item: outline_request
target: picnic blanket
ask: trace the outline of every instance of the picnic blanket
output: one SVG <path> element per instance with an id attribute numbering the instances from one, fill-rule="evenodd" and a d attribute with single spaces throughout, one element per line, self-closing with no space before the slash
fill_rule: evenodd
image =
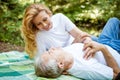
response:
<path id="1" fill-rule="evenodd" d="M 52 79 L 54 78 L 47 78 L 39 77 L 35 76 L 34 71 L 34 69 L 33 60 L 29 59 L 29 57 L 25 52 L 11 51 L 10 52 L 6 52 L 0 53 L 0 80 L 82 80 L 77 78 L 76 78 L 72 76 L 62 75 L 60 77 L 56 78 Z"/>

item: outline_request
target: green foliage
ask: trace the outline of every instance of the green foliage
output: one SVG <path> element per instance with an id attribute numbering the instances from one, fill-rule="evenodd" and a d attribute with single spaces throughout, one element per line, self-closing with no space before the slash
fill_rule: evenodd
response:
<path id="1" fill-rule="evenodd" d="M 81 21 L 85 21 L 86 23 L 86 21 L 91 19 L 93 21 L 89 21 L 93 23 L 95 22 L 95 21 L 100 19 L 101 20 L 107 21 L 108 19 L 109 18 L 114 16 L 119 17 L 120 17 L 120 16 L 117 16 L 117 13 L 114 13 L 115 9 L 118 8 L 119 5 L 118 2 L 120 3 L 120 1 L 118 0 L 63 0 L 65 1 L 61 0 L 55 0 L 53 1 L 45 0 L 45 4 L 47 4 L 54 13 L 61 12 L 63 13 L 73 20 L 73 22 L 77 21 L 77 22 Z"/>
<path id="2" fill-rule="evenodd" d="M 2 12 L 0 15 L 1 16 L 0 21 L 1 21 L 0 24 L 1 24 L 0 31 L 0 41 L 8 42 L 21 45 L 22 42 L 23 44 L 22 38 L 21 40 L 20 32 L 19 28 L 21 24 L 21 22 L 23 11 L 23 6 L 18 3 L 18 0 L 14 1 L 15 0 L 3 0 L 5 1 L 1 1 L 0 6 L 0 12 Z"/>
<path id="3" fill-rule="evenodd" d="M 46 5 L 52 10 L 54 14 L 57 13 L 63 13 L 67 16 L 81 29 L 88 32 L 89 33 L 95 35 L 99 35 L 99 33 L 108 19 L 111 17 L 116 17 L 120 18 L 120 8 L 119 3 L 120 5 L 120 0 L 0 0 L 0 41 L 9 42 L 15 44 L 22 45 L 24 44 L 22 39 L 20 35 L 20 31 L 19 29 L 21 25 L 24 10 L 28 4 L 36 2 L 37 3 L 42 3 Z"/>

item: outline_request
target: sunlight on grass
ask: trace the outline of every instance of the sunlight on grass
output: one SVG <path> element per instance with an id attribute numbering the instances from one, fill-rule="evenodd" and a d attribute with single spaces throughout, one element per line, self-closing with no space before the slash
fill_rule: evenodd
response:
<path id="1" fill-rule="evenodd" d="M 96 19 L 98 17 L 102 15 L 102 14 L 97 8 L 92 10 L 91 11 L 90 16 L 92 19 Z"/>
<path id="2" fill-rule="evenodd" d="M 78 28 L 81 29 L 83 31 L 84 31 L 90 34 L 96 36 L 100 36 L 98 35 L 102 32 L 101 31 L 100 29 L 99 31 L 92 27 L 93 28 L 86 29 L 88 28 Z"/>
<path id="3" fill-rule="evenodd" d="M 20 3 L 24 5 L 27 3 L 33 3 L 35 1 L 33 0 L 18 0 L 19 2 Z"/>
<path id="4" fill-rule="evenodd" d="M 76 16 L 76 20 L 81 20 L 82 17 L 94 19 L 98 19 L 97 18 L 102 16 L 103 12 L 104 11 L 102 11 L 98 8 L 96 7 L 90 10 L 83 10 L 82 13 L 80 13 L 76 15 L 74 16 Z"/>

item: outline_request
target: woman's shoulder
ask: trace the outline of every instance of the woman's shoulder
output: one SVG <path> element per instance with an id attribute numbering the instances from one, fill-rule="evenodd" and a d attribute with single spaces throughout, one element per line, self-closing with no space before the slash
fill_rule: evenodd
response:
<path id="1" fill-rule="evenodd" d="M 61 13 L 57 13 L 53 15 L 51 19 L 55 26 L 56 25 L 60 25 L 64 23 L 65 22 L 64 19 L 64 15 Z"/>
<path id="2" fill-rule="evenodd" d="M 61 13 L 58 13 L 54 14 L 54 16 L 63 16 L 65 14 Z"/>
<path id="3" fill-rule="evenodd" d="M 59 18 L 64 17 L 64 14 L 62 13 L 57 13 L 53 15 L 52 18 Z"/>

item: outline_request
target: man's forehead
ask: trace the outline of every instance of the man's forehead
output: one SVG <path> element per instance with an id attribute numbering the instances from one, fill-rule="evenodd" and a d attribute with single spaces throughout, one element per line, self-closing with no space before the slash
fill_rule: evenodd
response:
<path id="1" fill-rule="evenodd" d="M 48 55 L 49 54 L 43 53 L 41 56 L 42 59 L 46 58 Z"/>

